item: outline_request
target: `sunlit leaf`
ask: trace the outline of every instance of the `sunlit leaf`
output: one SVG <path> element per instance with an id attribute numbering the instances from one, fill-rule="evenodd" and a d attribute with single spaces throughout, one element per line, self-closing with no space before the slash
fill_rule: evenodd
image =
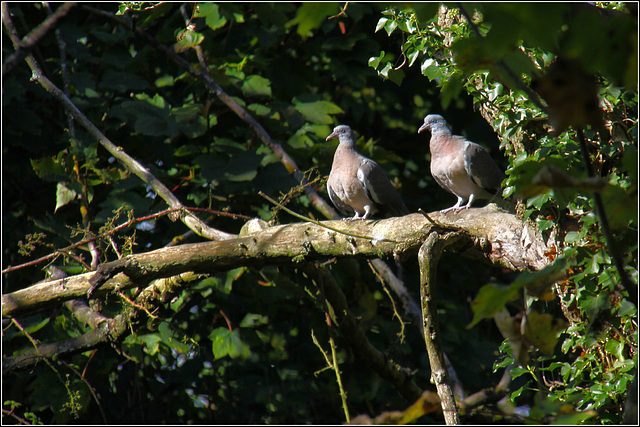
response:
<path id="1" fill-rule="evenodd" d="M 328 15 L 336 14 L 340 11 L 337 3 L 329 3 L 309 2 L 307 3 L 303 3 L 298 9 L 295 18 L 288 22 L 285 26 L 289 27 L 297 25 L 297 33 L 304 38 L 310 36 L 312 31 L 316 29 L 322 25 Z"/>
<path id="2" fill-rule="evenodd" d="M 204 17 L 207 25 L 210 29 L 215 30 L 222 27 L 226 24 L 227 20 L 225 17 L 220 14 L 218 5 L 214 3 L 202 2 L 203 3 L 198 3 L 198 7 L 197 11 L 194 15 L 194 17 Z"/>
<path id="3" fill-rule="evenodd" d="M 77 195 L 75 191 L 67 186 L 65 183 L 61 182 L 57 184 L 56 197 L 56 205 L 54 211 L 55 212 L 61 207 L 67 204 L 75 199 Z"/>
<path id="4" fill-rule="evenodd" d="M 240 358 L 245 359 L 249 357 L 250 351 L 249 347 L 240 339 L 239 332 L 236 328 L 232 333 L 227 327 L 220 327 L 213 330 L 209 336 L 212 343 L 212 348 L 215 359 L 219 359 L 228 356 L 233 359 Z"/>
<path id="5" fill-rule="evenodd" d="M 267 79 L 261 76 L 257 75 L 251 75 L 246 78 L 242 85 L 242 89 L 243 93 L 247 96 L 271 96 L 271 82 Z"/>

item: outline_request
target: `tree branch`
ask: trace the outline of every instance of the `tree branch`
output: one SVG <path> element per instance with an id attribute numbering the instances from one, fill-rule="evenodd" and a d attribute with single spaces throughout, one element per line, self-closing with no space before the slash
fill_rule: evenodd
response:
<path id="1" fill-rule="evenodd" d="M 206 66 L 194 67 L 186 60 L 158 41 L 139 27 L 134 27 L 130 19 L 116 16 L 88 6 L 81 6 L 86 10 L 114 21 L 131 29 L 144 39 L 155 49 L 163 53 L 175 63 L 194 76 L 202 80 L 205 86 L 223 102 L 230 109 L 253 129 L 265 145 L 271 149 L 287 170 L 302 186 L 313 205 L 325 218 L 332 219 L 340 218 L 336 210 L 323 199 L 308 182 L 293 159 L 278 142 L 274 141 L 257 120 L 224 91 L 222 87 L 215 82 L 209 73 Z M 380 274 L 388 278 L 392 288 L 404 302 L 410 296 L 403 282 L 395 276 L 389 267 L 382 260 L 373 262 Z M 202 51 L 200 48 L 195 49 L 200 64 L 206 65 Z M 410 310 L 418 306 L 412 301 L 404 306 Z"/>
<path id="2" fill-rule="evenodd" d="M 153 280 L 189 271 L 211 273 L 248 265 L 258 266 L 314 260 L 335 256 L 373 258 L 392 255 L 405 256 L 415 254 L 435 226 L 418 213 L 384 220 L 344 221 L 327 221 L 331 226 L 356 234 L 367 235 L 400 242 L 396 243 L 360 239 L 334 232 L 314 224 L 302 223 L 282 225 L 228 240 L 181 245 L 128 256 L 116 261 L 102 265 L 96 273 L 88 273 L 36 285 L 2 296 L 3 316 L 13 316 L 38 309 L 58 305 L 69 299 L 83 297 L 90 286 L 89 279 L 95 274 L 105 283 L 96 294 L 103 294 L 115 288 L 122 289 L 143 285 Z M 544 255 L 546 247 L 542 239 L 527 222 L 523 223 L 513 215 L 493 210 L 494 205 L 483 208 L 469 209 L 456 214 L 435 212 L 431 214 L 442 225 L 459 227 L 462 240 L 459 246 L 460 256 L 481 259 L 514 271 L 539 270 L 549 262 Z"/>
<path id="3" fill-rule="evenodd" d="M 97 324 L 96 329 L 76 337 L 53 343 L 39 344 L 36 348 L 27 350 L 16 357 L 3 357 L 2 363 L 4 372 L 19 368 L 24 368 L 32 365 L 43 359 L 48 359 L 52 357 L 81 352 L 121 339 L 132 323 L 141 312 L 154 310 L 157 305 L 163 303 L 185 285 L 203 277 L 199 274 L 186 273 L 155 281 L 142 291 L 136 299 L 136 304 L 145 308 L 141 309 L 127 304 L 123 312 L 112 319 L 106 318 Z"/>
<path id="4" fill-rule="evenodd" d="M 436 386 L 445 419 L 446 425 L 459 424 L 460 420 L 454 394 L 443 353 L 440 337 L 437 313 L 436 286 L 436 279 L 437 265 L 442 254 L 447 246 L 459 241 L 463 236 L 457 233 L 449 232 L 442 236 L 435 230 L 430 233 L 421 247 L 418 256 L 418 260 L 420 268 L 420 290 L 424 331 L 424 337 L 431 367 L 431 380 Z"/>
<path id="5" fill-rule="evenodd" d="M 38 26 L 27 35 L 16 43 L 14 41 L 15 52 L 8 57 L 3 64 L 2 73 L 3 79 L 23 60 L 43 37 L 76 5 L 76 3 L 66 3 L 61 6 Z"/>
<path id="6" fill-rule="evenodd" d="M 139 27 L 133 25 L 131 20 L 125 17 L 119 17 L 92 7 L 82 5 L 83 9 L 107 18 L 127 27 L 148 42 L 150 46 L 167 56 L 168 58 L 194 76 L 200 79 L 210 91 L 214 93 L 223 103 L 254 130 L 258 136 L 275 154 L 289 172 L 293 174 L 297 181 L 304 185 L 307 181 L 293 159 L 288 154 L 280 144 L 274 141 L 264 128 L 239 104 L 218 85 L 211 76 L 206 68 L 193 66 L 193 65 L 166 46 L 158 42 L 155 38 Z M 337 213 L 311 186 L 305 186 L 304 190 L 315 207 L 327 218 L 331 219 L 340 218 Z"/>
<path id="7" fill-rule="evenodd" d="M 333 308 L 338 325 L 347 342 L 359 359 L 366 363 L 383 378 L 391 383 L 402 396 L 410 402 L 417 400 L 423 392 L 414 382 L 408 372 L 394 362 L 387 359 L 385 355 L 375 348 L 369 341 L 359 325 L 355 317 L 349 310 L 344 293 L 331 274 L 325 268 L 315 268 L 318 285 L 322 287 L 323 293 Z"/>
<path id="8" fill-rule="evenodd" d="M 73 103 L 66 95 L 45 76 L 33 56 L 28 54 L 26 60 L 32 70 L 34 79 L 38 81 L 45 90 L 55 97 L 76 120 L 105 148 L 129 170 L 152 187 L 157 194 L 164 199 L 171 208 L 180 209 L 184 208 L 178 198 L 159 180 L 142 165 L 110 141 Z M 235 235 L 211 228 L 204 223 L 197 217 L 185 210 L 180 218 L 187 226 L 199 235 L 211 240 L 228 239 Z M 10 18 L 7 3 L 2 3 L 2 19 L 16 49 L 20 40 Z"/>

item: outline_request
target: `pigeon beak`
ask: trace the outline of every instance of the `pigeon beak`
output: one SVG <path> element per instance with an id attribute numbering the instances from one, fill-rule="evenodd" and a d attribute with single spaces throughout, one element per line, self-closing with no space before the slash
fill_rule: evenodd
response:
<path id="1" fill-rule="evenodd" d="M 334 132 L 330 134 L 330 135 L 326 137 L 326 141 L 328 141 L 333 138 L 338 137 L 337 131 L 336 133 L 334 130 Z"/>
<path id="2" fill-rule="evenodd" d="M 418 133 L 421 133 L 426 130 L 429 130 L 430 128 L 429 124 L 425 123 L 419 128 Z"/>

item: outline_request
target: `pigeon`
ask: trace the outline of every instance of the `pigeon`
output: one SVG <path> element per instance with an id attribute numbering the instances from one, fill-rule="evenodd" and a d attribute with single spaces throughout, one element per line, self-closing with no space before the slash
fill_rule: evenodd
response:
<path id="1" fill-rule="evenodd" d="M 462 136 L 452 135 L 448 124 L 442 116 L 435 114 L 425 116 L 423 125 L 418 129 L 419 134 L 428 129 L 431 133 L 430 145 L 431 159 L 430 167 L 432 176 L 441 187 L 457 196 L 458 200 L 454 205 L 440 212 L 457 211 L 470 208 L 475 199 L 492 199 L 498 191 L 505 176 L 495 162 L 482 146 L 468 140 Z"/>
<path id="2" fill-rule="evenodd" d="M 352 218 L 344 218 L 350 220 L 366 219 L 375 214 L 384 217 L 402 216 L 409 213 L 399 193 L 389 180 L 383 168 L 374 161 L 360 154 L 356 149 L 351 128 L 345 125 L 338 125 L 326 139 L 339 138 L 340 143 L 336 150 L 330 174 L 327 183 L 327 190 L 331 201 L 341 214 L 348 216 L 356 213 Z"/>

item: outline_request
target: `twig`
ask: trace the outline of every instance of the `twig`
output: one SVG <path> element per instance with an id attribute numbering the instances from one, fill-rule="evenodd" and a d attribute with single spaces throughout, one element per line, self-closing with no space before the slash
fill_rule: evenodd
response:
<path id="1" fill-rule="evenodd" d="M 79 336 L 53 343 L 40 344 L 34 350 L 21 352 L 19 356 L 8 358 L 3 358 L 2 364 L 4 373 L 17 368 L 22 368 L 32 365 L 41 360 L 56 370 L 50 363 L 48 358 L 65 354 L 74 353 L 95 349 L 99 345 L 109 342 L 114 342 L 121 338 L 137 317 L 140 310 L 130 309 L 101 324 L 97 328 Z M 200 279 L 204 275 L 192 273 L 185 273 L 154 281 L 142 291 L 134 304 L 146 306 L 144 311 L 149 312 L 148 308 L 168 300 L 177 292 L 183 288 L 185 283 Z M 20 329 L 24 330 L 15 319 L 11 319 Z M 122 353 L 125 357 L 130 358 L 126 353 Z"/>
<path id="2" fill-rule="evenodd" d="M 2 411 L 4 415 L 9 416 L 13 418 L 21 424 L 26 425 L 31 425 L 33 424 L 29 421 L 20 417 L 13 413 L 14 408 L 10 411 L 3 408 L 2 407 Z"/>
<path id="3" fill-rule="evenodd" d="M 222 87 L 218 85 L 208 72 L 206 68 L 194 66 L 166 46 L 160 43 L 153 37 L 139 27 L 134 27 L 131 20 L 116 16 L 112 14 L 83 4 L 82 9 L 101 16 L 105 17 L 129 28 L 149 43 L 151 47 L 161 52 L 178 65 L 194 76 L 202 80 L 205 86 L 214 94 L 232 111 L 252 128 L 265 145 L 269 147 L 289 172 L 301 183 L 307 183 L 295 162 L 279 143 L 275 142 L 262 126 L 232 97 L 224 91 Z M 340 215 L 312 188 L 306 186 L 305 191 L 314 206 L 326 217 L 330 219 L 337 219 Z"/>
<path id="4" fill-rule="evenodd" d="M 171 208 L 152 214 L 130 220 L 116 227 L 109 231 L 99 235 L 88 238 L 61 249 L 60 249 L 55 252 L 32 261 L 26 263 L 11 267 L 2 270 L 2 274 L 8 273 L 16 270 L 35 265 L 61 255 L 61 254 L 66 255 L 69 250 L 94 241 L 100 239 L 107 237 L 133 224 L 146 221 L 175 212 L 185 209 L 191 211 L 198 211 L 247 220 L 251 218 L 244 215 L 228 213 L 204 208 L 182 207 L 180 208 Z"/>
<path id="5" fill-rule="evenodd" d="M 273 199 L 265 194 L 260 190 L 258 194 L 270 202 L 284 210 L 297 218 L 317 225 L 348 236 L 370 240 L 374 240 L 382 242 L 396 243 L 400 243 L 398 241 L 361 235 L 352 233 L 338 229 L 308 217 L 306 217 L 291 210 Z"/>
<path id="6" fill-rule="evenodd" d="M 336 349 L 335 343 L 332 336 L 328 339 L 331 347 L 332 359 L 330 360 L 328 355 L 322 347 L 314 333 L 312 328 L 311 334 L 313 343 L 317 346 L 324 357 L 328 366 L 314 373 L 316 375 L 324 370 L 333 369 L 335 373 L 340 393 L 343 410 L 345 414 L 346 423 L 350 423 L 350 417 L 346 397 L 346 393 L 343 386 L 335 349 Z"/>
<path id="7" fill-rule="evenodd" d="M 405 323 L 402 318 L 399 314 L 394 300 L 389 291 L 385 283 L 385 281 L 381 275 L 376 269 L 369 259 L 368 264 L 370 268 L 374 274 L 378 279 L 383 289 L 387 295 L 392 305 L 394 316 L 398 318 L 401 328 L 400 332 L 398 333 L 401 343 L 404 342 L 405 336 Z"/>
<path id="8" fill-rule="evenodd" d="M 341 378 L 341 374 L 339 369 L 339 365 L 337 361 L 336 348 L 335 343 L 333 337 L 330 336 L 329 339 L 332 355 L 333 367 L 336 375 L 336 379 L 339 387 L 343 410 L 345 414 L 346 422 L 349 423 L 350 421 L 350 417 L 346 397 L 346 393 L 343 387 Z"/>
<path id="9" fill-rule="evenodd" d="M 328 20 L 336 18 L 342 16 L 347 16 L 346 14 L 346 10 L 349 4 L 349 2 L 345 2 L 345 3 L 344 7 L 342 7 L 340 12 L 337 14 L 333 16 L 327 18 Z"/>
<path id="10" fill-rule="evenodd" d="M 156 319 L 159 317 L 152 313 L 145 307 L 133 301 L 121 292 L 116 293 L 128 303 L 132 306 L 144 311 L 150 317 L 154 319 Z"/>
<path id="11" fill-rule="evenodd" d="M 58 362 L 64 365 L 80 378 L 81 381 L 86 385 L 94 399 L 99 409 L 104 424 L 106 425 L 108 424 L 106 416 L 99 399 L 95 392 L 95 389 L 91 385 L 86 379 L 83 372 L 82 376 L 72 365 L 66 363 L 63 359 L 58 359 Z"/>
<path id="12" fill-rule="evenodd" d="M 44 75 L 38 63 L 32 55 L 27 55 L 26 60 L 32 71 L 33 77 L 42 87 L 61 103 L 70 114 L 114 157 L 118 160 L 130 171 L 153 188 L 156 194 L 160 196 L 171 208 L 183 208 L 182 202 L 157 178 L 146 168 L 122 149 L 118 147 L 103 134 L 76 106 L 55 84 Z M 209 227 L 193 214 L 178 217 L 185 225 L 200 235 L 211 240 L 220 240 L 232 238 L 234 235 Z M 13 43 L 17 47 L 19 43 L 18 34 L 11 20 L 6 3 L 2 3 L 2 20 Z"/>
<path id="13" fill-rule="evenodd" d="M 231 322 L 227 315 L 226 315 L 222 309 L 219 310 L 219 311 L 221 315 L 222 315 L 225 320 L 227 324 L 227 326 L 230 332 L 233 332 L 233 330 Z"/>
<path id="14" fill-rule="evenodd" d="M 422 391 L 415 383 L 406 369 L 391 360 L 372 345 L 359 325 L 357 320 L 348 307 L 345 295 L 329 271 L 323 268 L 312 267 L 308 272 L 316 278 L 316 282 L 327 301 L 333 308 L 337 323 L 343 336 L 358 358 L 371 367 L 381 377 L 390 382 L 403 397 L 409 402 L 414 402 L 421 396 Z"/>
<path id="15" fill-rule="evenodd" d="M 51 29 L 55 27 L 59 20 L 65 16 L 77 4 L 73 3 L 65 3 L 60 7 L 51 15 L 21 40 L 14 44 L 16 51 L 7 58 L 3 63 L 2 72 L 3 78 L 7 76 L 29 53 L 35 46 Z M 3 8 L 6 6 L 3 1 Z"/>

